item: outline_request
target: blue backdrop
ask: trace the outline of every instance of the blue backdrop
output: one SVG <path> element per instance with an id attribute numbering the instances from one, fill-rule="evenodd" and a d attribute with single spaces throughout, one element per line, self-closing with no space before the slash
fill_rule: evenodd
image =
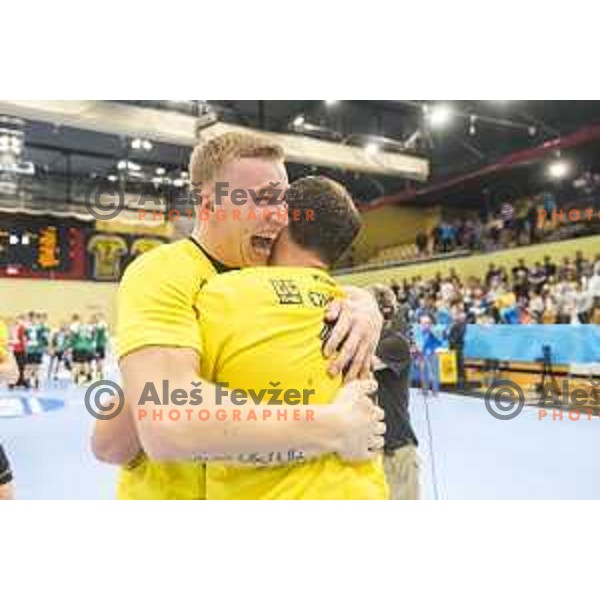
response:
<path id="1" fill-rule="evenodd" d="M 526 362 L 537 361 L 542 357 L 542 346 L 547 345 L 551 347 L 552 363 L 559 364 L 600 362 L 600 325 L 468 325 L 465 341 L 465 356 L 471 358 L 522 361 Z"/>

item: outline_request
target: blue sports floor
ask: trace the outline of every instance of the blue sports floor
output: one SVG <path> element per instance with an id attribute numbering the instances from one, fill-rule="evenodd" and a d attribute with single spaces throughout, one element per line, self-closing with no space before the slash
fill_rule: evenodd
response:
<path id="1" fill-rule="evenodd" d="M 412 417 L 420 442 L 423 497 L 430 499 L 599 499 L 600 492 L 600 419 L 569 421 L 566 412 L 563 421 L 538 420 L 537 409 L 526 407 L 518 417 L 509 421 L 496 420 L 490 416 L 481 400 L 446 394 L 426 399 L 413 389 L 411 404 Z M 114 497 L 116 469 L 96 462 L 89 449 L 89 438 L 93 423 L 83 404 L 84 389 L 60 382 L 35 394 L 10 392 L 0 388 L 0 439 L 10 457 L 15 475 L 16 496 L 20 499 L 110 499 Z"/>

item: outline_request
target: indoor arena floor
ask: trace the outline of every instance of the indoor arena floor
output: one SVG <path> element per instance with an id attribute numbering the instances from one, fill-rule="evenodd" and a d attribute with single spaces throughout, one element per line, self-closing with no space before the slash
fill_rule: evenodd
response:
<path id="1" fill-rule="evenodd" d="M 570 422 L 566 412 L 562 422 L 548 417 L 539 422 L 536 408 L 526 407 L 518 417 L 508 421 L 495 420 L 486 410 L 483 400 L 448 394 L 424 398 L 418 391 L 412 390 L 411 413 L 420 444 L 422 463 L 422 496 L 429 499 L 600 499 L 600 417 Z M 61 381 L 46 388 L 36 394 L 0 391 L 0 439 L 10 457 L 15 475 L 16 494 L 18 499 L 112 499 L 115 493 L 116 469 L 97 462 L 88 447 L 93 421 L 83 404 L 84 390 Z M 19 403 L 22 396 L 38 398 L 25 404 L 35 413 L 19 417 L 7 416 L 6 403 Z M 42 411 L 39 406 L 52 407 L 54 403 L 54 410 Z"/>

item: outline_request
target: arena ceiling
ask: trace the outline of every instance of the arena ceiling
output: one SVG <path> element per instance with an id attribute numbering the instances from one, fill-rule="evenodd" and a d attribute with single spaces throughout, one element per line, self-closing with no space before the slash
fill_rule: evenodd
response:
<path id="1" fill-rule="evenodd" d="M 425 186 L 485 167 L 512 153 L 537 147 L 600 122 L 600 101 L 455 101 L 448 103 L 421 101 L 212 101 L 113 101 L 120 104 L 218 120 L 218 122 L 278 133 L 324 140 L 353 147 L 425 158 L 429 163 L 430 172 L 428 181 L 418 182 L 400 176 L 292 162 L 289 166 L 291 179 L 313 173 L 330 175 L 346 184 L 359 201 L 367 203 L 384 196 L 400 194 L 408 188 Z M 81 181 L 87 178 L 115 176 L 119 161 L 135 161 L 150 176 L 160 167 L 175 180 L 187 169 L 190 145 L 153 140 L 151 149 L 132 148 L 132 137 L 86 128 L 78 128 L 57 123 L 25 119 L 25 142 L 24 159 L 36 165 L 36 179 L 61 181 L 67 191 L 71 180 Z M 432 111 L 441 106 L 450 106 L 452 113 L 445 123 L 433 123 Z M 587 163 L 598 158 L 598 143 L 590 151 L 581 153 Z"/>

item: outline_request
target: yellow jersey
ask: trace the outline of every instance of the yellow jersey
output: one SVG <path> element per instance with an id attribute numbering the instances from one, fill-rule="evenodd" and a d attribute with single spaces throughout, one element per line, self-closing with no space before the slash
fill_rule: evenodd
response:
<path id="1" fill-rule="evenodd" d="M 203 309 L 200 315 L 202 346 L 201 376 L 207 380 L 245 391 L 279 388 L 283 399 L 286 390 L 298 390 L 301 398 L 307 398 L 309 404 L 330 403 L 341 385 L 341 377 L 331 378 L 327 372 L 328 361 L 322 355 L 325 307 L 332 299 L 342 297 L 343 292 L 331 277 L 321 269 L 297 267 L 256 267 L 221 275 L 211 280 L 200 292 L 200 301 Z M 233 466 L 211 461 L 207 465 L 206 493 L 208 499 L 388 499 L 388 492 L 381 459 L 355 464 L 347 463 L 332 454 L 300 463 L 271 467 Z M 285 404 L 273 407 L 273 411 L 285 409 L 290 413 L 296 407 Z"/>
<path id="2" fill-rule="evenodd" d="M 8 335 L 8 331 L 4 321 L 0 320 L 0 361 L 4 360 L 8 355 L 9 350 Z"/>
<path id="3" fill-rule="evenodd" d="M 226 269 L 223 265 L 209 258 L 196 241 L 191 238 L 160 246 L 141 255 L 127 269 L 118 289 L 116 343 L 119 358 L 146 346 L 164 346 L 192 348 L 201 354 L 202 350 L 198 319 L 200 289 L 207 281 Z M 205 499 L 205 464 L 195 461 L 182 461 L 160 462 L 151 460 L 143 454 L 120 471 L 117 495 L 118 499 Z"/>

